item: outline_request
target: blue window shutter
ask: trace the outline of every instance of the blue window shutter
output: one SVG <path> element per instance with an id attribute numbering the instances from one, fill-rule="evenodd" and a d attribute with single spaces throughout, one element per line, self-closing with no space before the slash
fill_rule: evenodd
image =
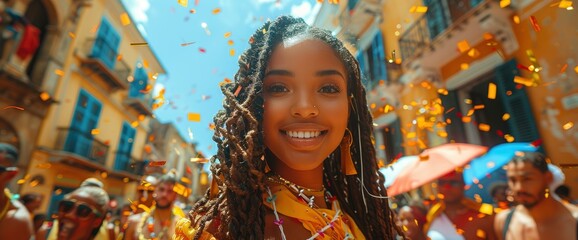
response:
<path id="1" fill-rule="evenodd" d="M 132 150 L 133 145 L 136 131 L 131 125 L 126 122 L 123 122 L 118 148 L 115 161 L 115 170 L 126 170 L 130 163 L 130 157 Z"/>
<path id="2" fill-rule="evenodd" d="M 385 55 L 384 44 L 381 32 L 380 30 L 376 35 L 372 44 L 373 45 L 372 50 L 373 48 L 374 66 L 374 77 L 377 78 L 373 80 L 377 81 L 382 80 L 386 81 L 387 79 L 386 60 Z"/>
<path id="3" fill-rule="evenodd" d="M 426 14 L 427 24 L 429 31 L 430 35 L 430 39 L 434 40 L 433 39 L 447 28 L 448 24 L 445 18 L 444 7 L 441 0 L 424 0 L 424 4 L 428 7 Z"/>
<path id="4" fill-rule="evenodd" d="M 148 84 L 148 76 L 145 69 L 142 67 L 135 67 L 136 70 L 134 72 L 133 80 L 130 87 L 129 96 L 135 98 L 143 98 L 144 96 L 141 90 L 144 90 Z"/>
<path id="5" fill-rule="evenodd" d="M 498 86 L 497 90 L 501 96 L 503 106 L 505 111 L 510 114 L 510 118 L 507 122 L 511 132 L 510 134 L 513 136 L 516 142 L 531 142 L 539 138 L 539 136 L 527 95 L 525 88 L 518 89 L 513 81 L 515 76 L 520 75 L 515 58 L 496 68 L 495 72 L 496 82 Z M 508 96 L 506 92 L 511 90 L 512 94 Z"/>
<path id="6" fill-rule="evenodd" d="M 120 36 L 119 34 L 104 16 L 101 21 L 95 42 L 93 47 L 91 56 L 99 59 L 106 65 L 113 70 L 117 57 L 118 47 L 120 43 Z"/>
<path id="7" fill-rule="evenodd" d="M 89 156 L 91 150 L 93 139 L 91 132 L 97 126 L 102 107 L 101 103 L 89 93 L 83 89 L 81 89 L 76 105 L 65 145 L 65 150 L 79 154 L 83 156 Z"/>
<path id="8" fill-rule="evenodd" d="M 464 126 L 462 122 L 461 116 L 461 112 L 457 92 L 457 90 L 448 91 L 448 95 L 439 95 L 440 99 L 442 100 L 442 104 L 445 110 L 444 113 L 444 118 L 447 122 L 449 118 L 450 123 L 446 125 L 446 131 L 448 135 L 448 140 L 453 141 L 459 143 L 467 143 Z"/>

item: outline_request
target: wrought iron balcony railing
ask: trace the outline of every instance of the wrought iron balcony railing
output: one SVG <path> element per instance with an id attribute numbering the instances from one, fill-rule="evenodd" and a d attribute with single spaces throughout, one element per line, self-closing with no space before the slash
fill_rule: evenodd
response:
<path id="1" fill-rule="evenodd" d="M 57 142 L 55 147 L 57 150 L 61 150 L 72 153 L 76 154 L 90 161 L 98 163 L 104 166 L 107 157 L 109 146 L 100 141 L 95 139 L 93 135 L 73 128 L 59 128 L 58 131 Z"/>
<path id="2" fill-rule="evenodd" d="M 83 46 L 83 53 L 85 58 L 82 62 L 82 65 L 90 69 L 96 73 L 113 88 L 128 89 L 129 84 L 128 80 L 131 70 L 128 64 L 122 59 L 114 48 L 107 42 L 100 38 L 87 39 Z"/>
<path id="3" fill-rule="evenodd" d="M 118 171 L 122 171 L 130 173 L 135 175 L 139 175 L 140 176 L 144 174 L 145 168 L 148 162 L 146 161 L 137 160 L 137 159 L 133 157 L 128 153 L 120 152 L 116 152 L 115 165 L 114 169 Z"/>

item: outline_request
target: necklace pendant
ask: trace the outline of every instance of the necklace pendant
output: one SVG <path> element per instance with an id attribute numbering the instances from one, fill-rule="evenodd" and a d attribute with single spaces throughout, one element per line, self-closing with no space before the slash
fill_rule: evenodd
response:
<path id="1" fill-rule="evenodd" d="M 310 208 L 313 208 L 314 204 L 314 198 L 316 197 L 312 196 L 309 200 L 309 203 L 308 204 Z"/>

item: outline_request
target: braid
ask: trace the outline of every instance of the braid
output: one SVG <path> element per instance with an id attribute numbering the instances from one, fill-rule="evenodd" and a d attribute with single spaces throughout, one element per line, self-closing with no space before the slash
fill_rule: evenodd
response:
<path id="1" fill-rule="evenodd" d="M 189 214 L 189 218 L 198 229 L 195 239 L 199 239 L 203 231 L 210 228 L 213 235 L 219 239 L 231 239 L 241 236 L 247 239 L 263 239 L 266 209 L 262 201 L 265 185 L 264 175 L 265 169 L 265 145 L 262 132 L 263 106 L 262 88 L 266 68 L 275 46 L 284 39 L 303 34 L 323 41 L 333 48 L 343 61 L 348 73 L 348 90 L 353 99 L 351 109 L 356 113 L 349 116 L 348 127 L 352 131 L 354 143 L 361 140 L 362 146 L 353 144 L 351 150 L 354 157 L 362 151 L 364 163 L 361 167 L 361 158 L 354 162 L 359 171 L 362 167 L 365 174 L 364 184 L 369 192 L 374 195 L 386 196 L 383 176 L 378 172 L 374 149 L 370 137 L 372 133 L 372 119 L 365 100 L 365 91 L 361 83 L 358 63 L 340 41 L 327 32 L 316 28 L 310 28 L 302 19 L 283 16 L 273 21 L 268 21 L 251 36 L 250 47 L 239 57 L 239 69 L 234 78 L 235 82 L 220 87 L 225 97 L 222 109 L 214 117 L 215 131 L 213 137 L 218 146 L 218 154 L 211 158 L 211 171 L 219 191 L 217 196 L 211 196 L 211 189 L 207 190 L 204 197 L 195 204 Z M 387 199 L 369 197 L 360 187 L 360 180 L 358 176 L 346 176 L 341 171 L 339 147 L 324 162 L 324 184 L 337 198 L 343 211 L 352 217 L 367 239 L 394 239 L 396 230 L 401 236 L 401 231 L 396 226 Z M 366 194 L 365 203 L 361 194 Z"/>

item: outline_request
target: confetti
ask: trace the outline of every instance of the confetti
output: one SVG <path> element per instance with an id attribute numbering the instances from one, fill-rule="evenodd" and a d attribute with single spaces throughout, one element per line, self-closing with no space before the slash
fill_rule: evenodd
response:
<path id="1" fill-rule="evenodd" d="M 559 8 L 562 8 L 567 9 L 572 7 L 573 2 L 568 0 L 562 0 L 558 5 Z"/>
<path id="2" fill-rule="evenodd" d="M 471 122 L 471 117 L 467 116 L 463 116 L 465 117 L 462 117 L 462 122 L 467 123 Z"/>
<path id="3" fill-rule="evenodd" d="M 460 64 L 460 66 L 461 70 L 465 70 L 469 69 L 469 64 L 467 63 L 464 63 Z"/>
<path id="4" fill-rule="evenodd" d="M 534 17 L 536 16 L 531 16 L 530 18 L 531 24 L 533 28 L 536 32 L 540 32 L 541 30 L 540 26 L 536 18 Z"/>
<path id="5" fill-rule="evenodd" d="M 232 82 L 233 81 L 228 78 L 226 78 L 218 84 L 220 85 L 218 86 L 222 86 L 228 84 Z"/>
<path id="6" fill-rule="evenodd" d="M 572 128 L 574 125 L 574 123 L 573 122 L 569 122 L 565 124 L 564 123 L 563 128 L 564 130 L 568 130 Z"/>
<path id="7" fill-rule="evenodd" d="M 151 161 L 149 164 L 149 166 L 162 166 L 166 164 L 166 161 Z"/>
<path id="8" fill-rule="evenodd" d="M 231 56 L 235 56 L 235 49 L 230 49 L 229 54 Z"/>
<path id="9" fill-rule="evenodd" d="M 206 53 L 206 49 L 202 48 L 199 48 L 199 52 L 204 53 Z"/>
<path id="10" fill-rule="evenodd" d="M 195 14 L 196 12 L 196 10 L 194 9 L 192 9 L 188 11 L 192 14 Z"/>
<path id="11" fill-rule="evenodd" d="M 232 40 L 228 40 L 227 44 L 228 42 L 228 45 L 232 46 L 230 45 L 234 45 L 234 41 Z"/>
<path id="12" fill-rule="evenodd" d="M 438 130 L 437 135 L 443 138 L 447 137 L 448 135 L 446 131 L 439 131 Z"/>
<path id="13" fill-rule="evenodd" d="M 216 8 L 212 10 L 212 14 L 218 14 L 222 11 L 221 10 L 220 8 Z"/>
<path id="14" fill-rule="evenodd" d="M 488 86 L 488 99 L 496 99 L 496 97 L 497 85 L 493 83 L 489 83 Z"/>
<path id="15" fill-rule="evenodd" d="M 518 15 L 514 15 L 513 17 L 513 21 L 517 24 L 521 23 L 520 22 L 520 17 Z"/>
<path id="16" fill-rule="evenodd" d="M 24 109 L 24 108 L 16 106 L 8 106 L 6 107 L 5 107 L 1 110 L 11 109 L 15 109 L 23 111 Z"/>
<path id="17" fill-rule="evenodd" d="M 536 82 L 532 79 L 529 79 L 518 76 L 515 76 L 514 78 L 514 82 L 519 84 L 524 85 L 529 87 L 536 86 L 535 83 Z"/>
<path id="18" fill-rule="evenodd" d="M 120 15 L 121 24 L 124 26 L 130 25 L 131 23 L 131 21 L 129 15 L 125 12 Z"/>
<path id="19" fill-rule="evenodd" d="M 480 52 L 475 48 L 473 48 L 469 50 L 467 54 L 469 54 L 467 55 L 473 58 L 477 58 L 480 54 Z"/>
<path id="20" fill-rule="evenodd" d="M 457 43 L 457 45 L 458 49 L 460 53 L 463 53 L 469 50 L 470 48 L 469 44 L 467 40 L 464 40 Z"/>
<path id="21" fill-rule="evenodd" d="M 151 84 L 148 84 L 145 88 L 140 90 L 139 92 L 143 94 L 148 94 L 153 88 Z"/>
<path id="22" fill-rule="evenodd" d="M 146 42 L 137 42 L 133 43 L 130 43 L 131 46 L 146 46 L 149 44 Z"/>
<path id="23" fill-rule="evenodd" d="M 447 114 L 452 111 L 455 110 L 455 107 L 453 107 L 449 109 L 444 113 Z"/>
<path id="24" fill-rule="evenodd" d="M 480 123 L 478 126 L 479 130 L 482 131 L 486 132 L 490 131 L 491 127 L 490 125 L 484 123 Z"/>
<path id="25" fill-rule="evenodd" d="M 510 5 L 511 1 L 509 0 L 501 0 L 500 3 L 500 7 L 503 8 L 504 8 Z"/>
<path id="26" fill-rule="evenodd" d="M 448 93 L 449 93 L 447 89 L 438 89 L 437 92 L 442 95 L 448 95 Z"/>
<path id="27" fill-rule="evenodd" d="M 133 121 L 131 124 L 132 127 L 135 128 L 139 126 L 139 122 L 137 121 Z"/>
<path id="28" fill-rule="evenodd" d="M 515 140 L 515 138 L 509 134 L 505 134 L 504 137 L 507 142 L 514 142 Z"/>
<path id="29" fill-rule="evenodd" d="M 503 121 L 507 121 L 510 117 L 511 116 L 507 113 L 505 113 L 504 115 L 503 113 L 502 119 Z"/>
<path id="30" fill-rule="evenodd" d="M 191 158 L 190 161 L 194 163 L 205 163 L 209 162 L 209 160 L 205 158 Z"/>
<path id="31" fill-rule="evenodd" d="M 423 13 L 427 12 L 428 8 L 427 6 L 412 6 L 409 11 L 411 13 Z"/>
<path id="32" fill-rule="evenodd" d="M 212 130 L 216 129 L 215 128 L 215 127 L 214 123 L 210 123 L 209 125 L 209 129 Z"/>
<path id="33" fill-rule="evenodd" d="M 77 38 L 76 37 L 75 33 L 71 32 L 68 33 L 68 34 L 70 38 L 75 39 L 73 38 Z"/>
<path id="34" fill-rule="evenodd" d="M 65 74 L 63 70 L 59 69 L 57 69 L 53 72 L 57 75 L 60 76 L 64 76 L 64 74 Z"/>
<path id="35" fill-rule="evenodd" d="M 242 86 L 238 86 L 234 94 L 235 97 L 237 97 L 240 92 L 242 88 Z"/>
<path id="36" fill-rule="evenodd" d="M 96 25 L 91 28 L 91 33 L 96 33 L 97 29 L 98 31 L 99 25 L 99 24 Z"/>
<path id="37" fill-rule="evenodd" d="M 479 105 L 475 105 L 474 108 L 476 110 L 484 109 L 485 107 L 485 105 L 481 104 Z"/>
<path id="38" fill-rule="evenodd" d="M 117 61 L 121 61 L 123 57 L 121 54 L 118 54 L 117 57 Z"/>
<path id="39" fill-rule="evenodd" d="M 564 64 L 561 69 L 560 72 L 560 73 L 564 73 L 566 70 L 568 66 L 568 64 Z"/>
<path id="40" fill-rule="evenodd" d="M 227 32 L 225 33 L 224 34 L 224 38 L 229 38 L 230 37 L 232 33 L 231 32 Z"/>
<path id="41" fill-rule="evenodd" d="M 188 120 L 194 122 L 200 122 L 201 118 L 200 113 L 188 113 Z"/>
<path id="42" fill-rule="evenodd" d="M 194 44 L 196 42 L 187 42 L 179 44 L 184 47 L 187 46 Z"/>
<path id="43" fill-rule="evenodd" d="M 187 7 L 188 5 L 188 0 L 177 0 L 178 4 L 179 4 L 184 7 Z"/>
<path id="44" fill-rule="evenodd" d="M 578 64 L 574 69 L 574 70 L 578 75 Z"/>

